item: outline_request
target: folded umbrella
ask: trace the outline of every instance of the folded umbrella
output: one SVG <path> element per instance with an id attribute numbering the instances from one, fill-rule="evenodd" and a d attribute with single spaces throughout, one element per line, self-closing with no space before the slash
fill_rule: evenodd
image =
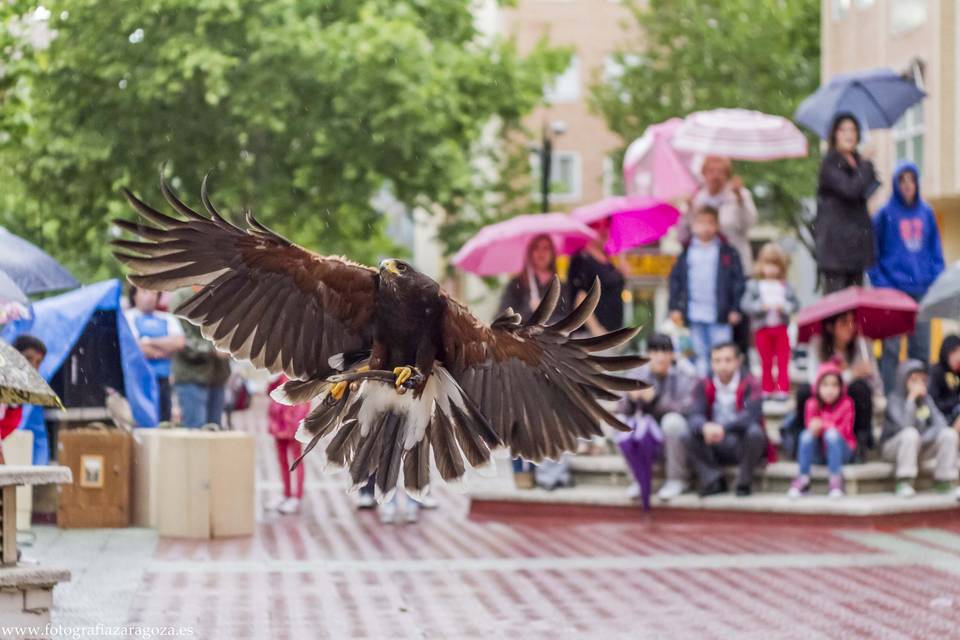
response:
<path id="1" fill-rule="evenodd" d="M 827 139 L 836 116 L 841 113 L 851 113 L 857 118 L 861 125 L 871 129 L 884 129 L 892 127 L 910 107 L 922 100 L 926 95 L 913 80 L 900 75 L 890 69 L 880 68 L 837 75 L 802 102 L 794 114 L 794 120 L 818 134 L 823 139 Z"/>
<path id="2" fill-rule="evenodd" d="M 486 276 L 520 272 L 523 268 L 529 242 L 537 236 L 546 235 L 550 237 L 558 254 L 572 254 L 597 237 L 597 233 L 584 224 L 563 213 L 521 215 L 486 226 L 465 243 L 452 259 L 452 263 L 459 268 L 478 275 Z"/>
<path id="3" fill-rule="evenodd" d="M 624 179 L 627 195 L 643 195 L 663 200 L 672 200 L 686 198 L 696 191 L 698 184 L 691 170 L 692 155 L 674 149 L 672 142 L 674 134 L 683 123 L 682 118 L 672 118 L 664 122 L 647 127 L 642 136 L 628 146 L 623 161 Z"/>
<path id="4" fill-rule="evenodd" d="M 9 404 L 30 404 L 63 408 L 59 398 L 37 371 L 15 348 L 6 342 L 0 340 L 0 403 Z"/>
<path id="5" fill-rule="evenodd" d="M 825 296 L 820 300 L 800 310 L 796 319 L 798 327 L 798 341 L 805 342 L 820 332 L 823 320 L 851 311 L 855 312 L 858 326 L 862 335 L 874 339 L 881 339 L 911 333 L 914 329 L 918 305 L 910 296 L 897 290 L 884 288 L 868 289 L 857 287 L 850 287 Z"/>
<path id="6" fill-rule="evenodd" d="M 679 151 L 749 161 L 767 161 L 786 158 L 803 157 L 807 156 L 807 139 L 791 121 L 783 117 L 745 109 L 716 109 L 689 114 L 673 136 L 673 147 Z"/>
<path id="7" fill-rule="evenodd" d="M 20 289 L 28 294 L 75 288 L 79 286 L 78 281 L 61 265 L 44 251 L 22 238 L 11 233 L 4 228 L 0 228 L 0 271 L 4 271 Z"/>
<path id="8" fill-rule="evenodd" d="M 621 451 L 634 477 L 640 488 L 641 503 L 644 511 L 649 511 L 652 486 L 652 477 L 653 467 L 662 445 L 663 439 L 663 434 L 656 422 L 649 416 L 644 415 L 639 418 L 632 417 L 627 420 L 627 424 L 633 428 L 630 432 L 622 435 L 618 442 Z"/>
<path id="9" fill-rule="evenodd" d="M 946 318 L 955 319 L 960 318 L 960 261 L 945 270 L 930 287 L 922 299 L 919 306 L 918 320 L 926 321 L 935 318 Z"/>
<path id="10" fill-rule="evenodd" d="M 674 206 L 645 195 L 610 197 L 589 205 L 575 209 L 570 216 L 585 224 L 591 224 L 610 218 L 609 236 L 605 246 L 606 253 L 613 254 L 659 240 L 676 224 L 680 217 L 680 211 Z"/>

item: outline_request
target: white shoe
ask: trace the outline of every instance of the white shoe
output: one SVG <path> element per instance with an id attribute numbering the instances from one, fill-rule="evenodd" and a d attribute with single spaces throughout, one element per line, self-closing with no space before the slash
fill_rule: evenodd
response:
<path id="1" fill-rule="evenodd" d="M 640 498 L 641 491 L 638 483 L 634 482 L 629 487 L 626 492 L 627 497 L 632 500 L 636 500 Z"/>
<path id="2" fill-rule="evenodd" d="M 393 503 L 381 504 L 378 510 L 380 522 L 383 524 L 392 524 L 395 522 L 396 514 L 396 508 Z"/>
<path id="3" fill-rule="evenodd" d="M 281 496 L 272 500 L 267 504 L 266 509 L 270 511 L 275 511 L 279 510 L 282 505 L 287 501 L 286 497 Z"/>
<path id="4" fill-rule="evenodd" d="M 413 524 L 417 522 L 418 518 L 419 508 L 416 506 L 408 506 L 405 510 L 404 518 L 406 523 Z"/>
<path id="5" fill-rule="evenodd" d="M 425 509 L 435 509 L 438 507 L 438 503 L 436 499 L 429 493 L 425 493 L 420 499 L 420 506 Z"/>
<path id="6" fill-rule="evenodd" d="M 657 493 L 658 498 L 663 501 L 668 501 L 681 495 L 688 489 L 687 484 L 681 480 L 667 480 Z"/>
<path id="7" fill-rule="evenodd" d="M 803 493 L 800 488 L 791 486 L 787 493 L 788 498 L 793 499 L 798 499 L 802 497 Z"/>
<path id="8" fill-rule="evenodd" d="M 298 513 L 300 509 L 301 500 L 297 498 L 291 497 L 284 501 L 277 509 L 280 513 L 287 515 Z"/>
<path id="9" fill-rule="evenodd" d="M 843 498 L 845 495 L 844 490 L 837 488 L 829 490 L 828 497 L 832 499 L 836 499 Z"/>
<path id="10" fill-rule="evenodd" d="M 362 492 L 360 492 L 357 497 L 356 502 L 356 509 L 368 509 L 372 508 L 376 506 L 376 502 L 373 494 Z"/>
<path id="11" fill-rule="evenodd" d="M 905 481 L 901 481 L 897 483 L 895 494 L 897 497 L 904 498 L 910 498 L 914 496 L 916 492 L 913 486 L 910 482 Z"/>

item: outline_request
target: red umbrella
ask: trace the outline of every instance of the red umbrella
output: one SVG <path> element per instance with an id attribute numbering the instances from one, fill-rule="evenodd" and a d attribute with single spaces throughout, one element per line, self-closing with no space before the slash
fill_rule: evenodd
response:
<path id="1" fill-rule="evenodd" d="M 858 287 L 849 288 L 824 296 L 821 300 L 802 309 L 796 317 L 799 332 L 798 341 L 805 342 L 820 332 L 823 320 L 851 311 L 855 312 L 858 326 L 864 336 L 875 339 L 880 339 L 910 333 L 914 330 L 918 305 L 911 297 L 897 290 L 883 288 L 873 289 L 866 289 Z"/>

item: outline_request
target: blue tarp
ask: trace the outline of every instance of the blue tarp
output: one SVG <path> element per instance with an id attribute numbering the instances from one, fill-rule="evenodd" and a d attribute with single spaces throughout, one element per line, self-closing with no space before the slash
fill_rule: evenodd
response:
<path id="1" fill-rule="evenodd" d="M 48 350 L 40 368 L 41 374 L 48 382 L 61 367 L 96 311 L 116 311 L 118 338 L 124 382 L 124 392 L 138 425 L 152 427 L 158 423 L 158 391 L 156 381 L 123 315 L 120 304 L 122 288 L 120 281 L 114 279 L 83 287 L 61 295 L 45 299 L 32 305 L 32 318 L 15 321 L 5 326 L 1 337 L 12 342 L 17 335 L 28 333 L 40 338 L 46 345 Z M 27 408 L 22 426 L 34 432 L 34 464 L 47 464 L 49 460 L 48 444 L 42 410 L 32 406 Z"/>

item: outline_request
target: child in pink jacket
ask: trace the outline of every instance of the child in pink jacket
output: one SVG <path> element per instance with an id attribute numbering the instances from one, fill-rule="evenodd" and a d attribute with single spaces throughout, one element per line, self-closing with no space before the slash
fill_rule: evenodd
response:
<path id="1" fill-rule="evenodd" d="M 815 458 L 822 463 L 824 457 L 829 470 L 829 495 L 833 498 L 843 497 L 842 466 L 853 458 L 857 443 L 853 428 L 854 416 L 853 401 L 846 392 L 840 367 L 831 359 L 819 368 L 813 393 L 804 406 L 807 427 L 800 436 L 797 455 L 799 466 L 799 475 L 790 486 L 789 496 L 793 498 L 799 497 L 808 491 L 811 483 L 810 470 Z"/>
<path id="2" fill-rule="evenodd" d="M 296 490 L 292 489 L 290 466 L 301 454 L 301 443 L 294 438 L 300 422 L 306 417 L 310 410 L 310 404 L 306 403 L 292 406 L 279 403 L 270 398 L 268 410 L 268 431 L 275 437 L 284 490 L 283 499 L 274 507 L 282 514 L 298 513 L 303 495 L 305 472 L 304 464 L 300 464 L 295 471 L 296 477 Z M 276 388 L 287 382 L 288 378 L 282 374 L 268 386 L 268 396 Z"/>

